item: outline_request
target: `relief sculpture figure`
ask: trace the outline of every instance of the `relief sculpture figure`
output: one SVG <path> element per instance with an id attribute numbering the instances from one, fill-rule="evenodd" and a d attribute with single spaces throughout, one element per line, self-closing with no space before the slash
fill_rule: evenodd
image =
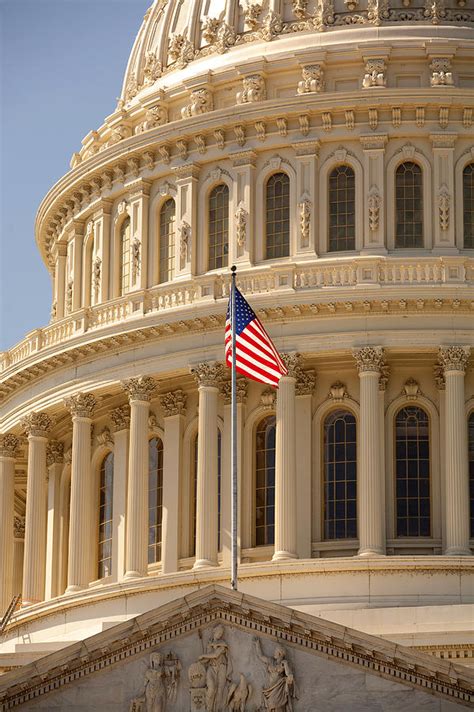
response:
<path id="1" fill-rule="evenodd" d="M 264 702 L 264 709 L 270 712 L 293 712 L 293 706 L 292 699 L 296 697 L 294 678 L 292 671 L 286 658 L 286 654 L 284 650 L 280 645 L 276 647 L 273 654 L 273 658 L 269 658 L 263 655 L 259 639 L 254 637 L 254 644 L 256 655 L 265 667 L 267 676 L 266 686 L 262 690 Z"/>
<path id="2" fill-rule="evenodd" d="M 206 667 L 206 712 L 224 712 L 227 708 L 227 701 L 226 696 L 228 684 L 232 670 L 227 643 L 223 640 L 224 630 L 223 626 L 217 625 L 214 629 L 211 637 L 206 647 L 206 653 L 199 657 L 199 661 L 203 663 Z"/>

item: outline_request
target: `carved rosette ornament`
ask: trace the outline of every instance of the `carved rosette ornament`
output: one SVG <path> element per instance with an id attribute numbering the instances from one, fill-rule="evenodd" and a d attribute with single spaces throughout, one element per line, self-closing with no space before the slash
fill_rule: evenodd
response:
<path id="1" fill-rule="evenodd" d="M 224 377 L 224 368 L 222 364 L 218 362 L 202 362 L 191 368 L 190 371 L 194 377 L 199 388 L 200 387 L 214 387 L 218 389 Z"/>
<path id="2" fill-rule="evenodd" d="M 237 403 L 241 403 L 245 404 L 247 397 L 247 388 L 248 390 L 247 381 L 245 378 L 237 378 L 237 390 L 236 397 Z M 226 380 L 222 382 L 221 387 L 221 392 L 223 396 L 225 405 L 231 404 L 231 381 Z"/>
<path id="3" fill-rule="evenodd" d="M 379 346 L 366 346 L 358 349 L 353 349 L 353 355 L 355 359 L 359 373 L 369 371 L 373 371 L 381 373 L 384 366 L 384 349 Z"/>
<path id="4" fill-rule="evenodd" d="M 180 415 L 185 415 L 186 411 L 187 395 L 183 390 L 179 389 L 178 390 L 166 393 L 161 396 L 160 401 L 165 417 Z"/>
<path id="5" fill-rule="evenodd" d="M 47 437 L 53 425 L 53 420 L 47 413 L 37 412 L 33 412 L 21 419 L 20 423 L 23 430 L 28 436 Z"/>
<path id="6" fill-rule="evenodd" d="M 19 444 L 20 442 L 18 437 L 10 433 L 0 435 L 0 458 L 15 458 L 18 453 Z"/>
<path id="7" fill-rule="evenodd" d="M 466 346 L 455 346 L 440 347 L 438 354 L 438 364 L 442 369 L 444 374 L 448 371 L 457 371 L 465 373 L 466 368 L 470 354 L 470 347 Z"/>
<path id="8" fill-rule="evenodd" d="M 64 445 L 61 441 L 51 440 L 48 443 L 46 452 L 47 464 L 49 466 L 56 464 L 62 464 L 64 461 Z"/>
<path id="9" fill-rule="evenodd" d="M 94 395 L 89 393 L 79 393 L 65 399 L 64 402 L 65 406 L 71 413 L 72 417 L 85 418 L 91 419 L 96 405 L 98 401 Z"/>
<path id="10" fill-rule="evenodd" d="M 151 399 L 156 390 L 157 385 L 155 380 L 149 376 L 137 376 L 139 377 L 134 377 L 121 382 L 121 386 L 128 394 L 130 401 L 139 401 L 150 402 Z"/>
<path id="11" fill-rule="evenodd" d="M 25 517 L 15 515 L 14 517 L 13 530 L 14 538 L 19 539 L 24 539 L 25 535 Z"/>
<path id="12" fill-rule="evenodd" d="M 123 405 L 114 409 L 110 412 L 110 416 L 113 426 L 113 431 L 116 432 L 130 428 L 130 409 L 129 405 Z"/>

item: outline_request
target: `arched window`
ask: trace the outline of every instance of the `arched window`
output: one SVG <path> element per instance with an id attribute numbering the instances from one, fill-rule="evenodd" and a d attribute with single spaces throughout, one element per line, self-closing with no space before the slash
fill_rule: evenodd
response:
<path id="1" fill-rule="evenodd" d="M 213 189 L 209 196 L 209 261 L 208 266 L 209 270 L 225 267 L 228 263 L 229 235 L 229 190 L 226 184 L 220 184 Z"/>
<path id="2" fill-rule="evenodd" d="M 468 421 L 468 430 L 469 474 L 470 506 L 470 537 L 474 539 L 474 410 L 470 415 Z"/>
<path id="3" fill-rule="evenodd" d="M 120 239 L 119 272 L 119 281 L 120 295 L 126 294 L 130 288 L 130 234 L 131 228 L 130 221 L 130 217 L 126 217 L 120 228 Z"/>
<path id="4" fill-rule="evenodd" d="M 175 260 L 176 214 L 175 201 L 170 197 L 162 206 L 160 211 L 159 230 L 159 282 L 162 283 L 173 279 L 175 272 Z"/>
<path id="5" fill-rule="evenodd" d="M 98 579 L 111 575 L 112 571 L 112 530 L 113 508 L 113 489 L 114 467 L 114 458 L 113 453 L 108 453 L 103 459 L 100 470 L 99 495 L 99 521 L 98 544 Z"/>
<path id="6" fill-rule="evenodd" d="M 329 176 L 329 251 L 355 250 L 355 175 L 353 169 L 347 165 L 336 166 Z"/>
<path id="7" fill-rule="evenodd" d="M 162 531 L 163 473 L 163 445 L 161 439 L 154 437 L 149 442 L 149 455 L 148 480 L 149 484 L 148 507 L 149 518 L 148 541 L 148 563 L 154 563 L 161 560 Z"/>
<path id="8" fill-rule="evenodd" d="M 418 164 L 409 161 L 399 165 L 396 171 L 395 189 L 396 217 L 396 225 L 395 248 L 418 248 L 423 247 L 423 181 L 422 170 Z"/>
<path id="9" fill-rule="evenodd" d="M 463 209 L 464 241 L 464 248 L 474 249 L 474 163 L 470 163 L 464 168 L 463 175 Z"/>
<path id="10" fill-rule="evenodd" d="M 413 405 L 402 408 L 397 414 L 395 420 L 395 469 L 396 491 L 396 537 L 417 537 L 430 536 L 431 529 L 430 484 L 430 427 L 428 414 L 420 407 Z"/>
<path id="11" fill-rule="evenodd" d="M 324 456 L 323 468 L 324 484 L 324 539 L 330 540 L 335 539 L 357 538 L 357 457 L 356 434 L 356 420 L 354 415 L 346 410 L 339 409 L 330 413 L 325 419 L 323 428 Z"/>
<path id="12" fill-rule="evenodd" d="M 266 259 L 279 258 L 289 256 L 290 214 L 290 180 L 286 173 L 280 172 L 272 175 L 268 180 L 266 186 Z"/>
<path id="13" fill-rule="evenodd" d="M 257 424 L 255 448 L 256 458 L 255 501 L 255 546 L 274 544 L 275 500 L 275 452 L 276 430 L 276 415 L 268 415 Z"/>
<path id="14" fill-rule="evenodd" d="M 198 458 L 198 433 L 196 433 L 193 444 L 192 457 L 192 493 L 191 491 L 192 505 L 192 545 L 190 555 L 195 555 L 196 533 L 197 494 L 197 480 Z M 222 470 L 221 466 L 222 462 L 222 438 L 220 429 L 218 427 L 217 438 L 217 473 L 218 495 L 218 550 L 221 551 L 221 512 Z"/>

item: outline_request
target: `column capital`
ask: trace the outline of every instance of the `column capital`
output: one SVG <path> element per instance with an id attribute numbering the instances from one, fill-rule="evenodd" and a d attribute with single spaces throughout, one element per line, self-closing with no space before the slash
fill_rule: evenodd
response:
<path id="1" fill-rule="evenodd" d="M 247 397 L 247 393 L 248 387 L 247 380 L 243 377 L 237 379 L 237 391 L 236 395 L 237 403 L 241 403 L 245 404 Z M 231 404 L 231 380 L 227 380 L 222 382 L 221 387 L 221 392 L 224 399 L 225 404 Z"/>
<path id="2" fill-rule="evenodd" d="M 64 445 L 62 442 L 55 440 L 50 440 L 47 446 L 46 456 L 47 458 L 47 465 L 50 466 L 54 464 L 62 464 L 64 461 Z"/>
<path id="3" fill-rule="evenodd" d="M 385 364 L 384 361 L 384 351 L 383 347 L 377 346 L 367 346 L 353 349 L 352 353 L 357 365 L 359 374 L 366 372 L 375 372 L 380 374 Z"/>
<path id="4" fill-rule="evenodd" d="M 10 433 L 0 434 L 0 458 L 15 458 L 17 454 L 20 441 L 18 437 Z"/>
<path id="5" fill-rule="evenodd" d="M 28 436 L 47 437 L 53 425 L 53 420 L 47 413 L 41 412 L 33 412 L 21 419 L 21 426 Z"/>
<path id="6" fill-rule="evenodd" d="M 221 362 L 202 362 L 190 368 L 190 372 L 194 377 L 197 383 L 198 387 L 207 386 L 212 386 L 218 388 L 224 376 L 224 368 Z"/>
<path id="7" fill-rule="evenodd" d="M 165 393 L 161 396 L 160 401 L 164 413 L 164 417 L 167 417 L 186 414 L 186 409 L 187 395 L 183 390 L 179 389 L 178 390 Z"/>
<path id="8" fill-rule="evenodd" d="M 466 346 L 454 345 L 452 346 L 440 347 L 438 354 L 438 362 L 444 374 L 449 371 L 465 372 L 470 353 L 470 347 Z"/>
<path id="9" fill-rule="evenodd" d="M 302 370 L 302 359 L 300 353 L 294 352 L 296 353 L 280 353 L 281 357 L 288 371 L 287 377 L 297 379 L 299 375 Z"/>
<path id="10" fill-rule="evenodd" d="M 73 417 L 92 418 L 93 413 L 98 401 L 94 395 L 90 393 L 77 393 L 64 399 L 64 405 L 70 412 Z"/>
<path id="11" fill-rule="evenodd" d="M 126 404 L 113 409 L 110 413 L 110 417 L 112 421 L 113 427 L 113 431 L 116 432 L 130 428 L 130 406 Z"/>
<path id="12" fill-rule="evenodd" d="M 14 518 L 13 524 L 14 538 L 20 539 L 24 539 L 25 535 L 25 517 L 15 515 Z"/>
<path id="13" fill-rule="evenodd" d="M 157 384 L 153 378 L 149 376 L 137 376 L 139 377 L 134 377 L 121 382 L 122 388 L 127 392 L 130 401 L 139 401 L 150 402 L 152 396 L 156 390 Z"/>
<path id="14" fill-rule="evenodd" d="M 316 383 L 316 375 L 315 371 L 311 369 L 307 370 L 300 369 L 297 376 L 296 387 L 296 396 L 311 395 L 315 387 Z"/>

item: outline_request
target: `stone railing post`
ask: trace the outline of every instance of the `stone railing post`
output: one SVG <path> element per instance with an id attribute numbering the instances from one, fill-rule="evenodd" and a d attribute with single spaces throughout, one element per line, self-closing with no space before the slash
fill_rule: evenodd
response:
<path id="1" fill-rule="evenodd" d="M 7 433 L 0 435 L 0 562 L 0 619 L 10 602 L 13 595 L 14 540 L 13 524 L 14 520 L 14 487 L 15 459 L 17 455 L 19 440 L 15 435 Z"/>
<path id="2" fill-rule="evenodd" d="M 46 542 L 46 532 L 47 472 L 46 450 L 48 438 L 52 425 L 52 421 L 48 413 L 34 412 L 22 419 L 21 424 L 28 437 L 27 497 L 26 502 L 25 535 L 22 602 L 24 606 L 44 600 L 45 586 Z"/>
<path id="3" fill-rule="evenodd" d="M 448 346 L 439 348 L 439 363 L 443 370 L 445 382 L 445 547 L 446 555 L 470 555 L 469 538 L 469 487 L 467 421 L 465 410 L 465 401 L 464 382 L 465 372 L 471 348 L 463 346 Z"/>
<path id="4" fill-rule="evenodd" d="M 359 454 L 358 458 L 360 470 L 358 476 L 358 514 L 359 556 L 385 555 L 384 510 L 384 479 L 381 464 L 381 451 L 379 413 L 379 381 L 384 365 L 384 352 L 382 347 L 367 346 L 354 350 L 353 354 L 357 364 L 360 382 L 360 414 L 359 437 Z"/>
<path id="5" fill-rule="evenodd" d="M 151 398 L 156 388 L 156 383 L 154 379 L 148 376 L 140 376 L 129 379 L 121 384 L 128 394 L 130 405 L 130 434 L 128 480 L 126 539 L 126 569 L 125 578 L 130 579 L 142 577 L 146 575 L 148 563 L 147 548 L 148 534 L 148 422 Z"/>
<path id="6" fill-rule="evenodd" d="M 65 401 L 65 406 L 71 412 L 73 428 L 72 440 L 71 485 L 68 560 L 68 572 L 66 593 L 72 593 L 85 588 L 93 577 L 92 570 L 92 563 L 94 559 L 93 549 L 95 538 L 93 531 L 94 518 L 92 508 L 93 496 L 91 470 L 91 427 L 93 413 L 97 402 L 95 396 L 89 393 L 79 393 L 69 397 Z M 83 534 L 89 532 L 88 537 Z"/>

